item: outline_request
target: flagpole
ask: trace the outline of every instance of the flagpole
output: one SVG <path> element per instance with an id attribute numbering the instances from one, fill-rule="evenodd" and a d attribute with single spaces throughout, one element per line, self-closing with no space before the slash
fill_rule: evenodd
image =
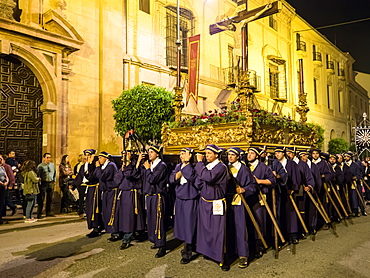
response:
<path id="1" fill-rule="evenodd" d="M 177 50 L 177 68 L 176 85 L 174 88 L 175 92 L 174 99 L 174 101 L 172 105 L 174 109 L 175 118 L 175 122 L 180 123 L 182 110 L 184 106 L 182 92 L 183 94 L 183 89 L 181 86 L 181 47 L 180 26 L 180 0 L 177 0 L 177 38 L 176 42 Z"/>
<path id="2" fill-rule="evenodd" d="M 177 49 L 177 80 L 176 85 L 177 87 L 181 87 L 181 47 L 180 28 L 180 0 L 177 0 L 177 39 L 176 43 Z"/>

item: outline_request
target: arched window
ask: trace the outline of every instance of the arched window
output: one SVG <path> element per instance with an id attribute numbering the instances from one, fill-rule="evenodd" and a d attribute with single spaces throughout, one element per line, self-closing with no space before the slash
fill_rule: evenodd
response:
<path id="1" fill-rule="evenodd" d="M 335 136 L 335 132 L 333 128 L 330 133 L 330 140 L 336 138 Z"/>
<path id="2" fill-rule="evenodd" d="M 177 8 L 173 6 L 168 6 L 166 14 L 166 65 L 171 68 L 177 68 L 177 48 L 176 44 L 177 38 Z M 184 68 L 188 68 L 188 38 L 193 35 L 194 31 L 194 17 L 192 12 L 186 9 L 182 8 L 180 10 L 180 39 L 182 44 L 181 67 Z"/>

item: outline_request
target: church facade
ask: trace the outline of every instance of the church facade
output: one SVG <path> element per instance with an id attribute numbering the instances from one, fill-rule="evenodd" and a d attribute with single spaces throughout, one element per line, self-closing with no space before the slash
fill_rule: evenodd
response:
<path id="1" fill-rule="evenodd" d="M 39 161 L 42 152 L 51 152 L 58 162 L 62 155 L 69 154 L 74 164 L 78 153 L 87 148 L 94 148 L 118 154 L 122 147 L 122 139 L 115 134 L 111 100 L 119 96 L 122 91 L 140 84 L 152 84 L 172 91 L 176 82 L 176 53 L 177 27 L 176 0 L 104 1 L 72 0 L 0 0 L 0 65 L 1 87 L 0 110 L 0 154 L 13 149 L 25 158 Z M 354 61 L 350 54 L 343 52 L 300 17 L 288 3 L 280 1 L 280 13 L 254 20 L 248 24 L 248 65 L 255 89 L 256 107 L 299 119 L 296 109 L 302 89 L 302 75 L 304 79 L 303 91 L 307 95 L 308 121 L 322 125 L 325 130 L 325 149 L 330 139 L 340 137 L 349 142 L 351 138 L 351 129 L 362 116 L 363 112 L 368 113 L 369 100 L 367 91 L 355 82 L 352 66 Z M 235 31 L 226 31 L 213 35 L 209 35 L 209 25 L 235 15 L 241 4 L 231 0 L 180 0 L 180 31 L 183 51 L 182 58 L 182 85 L 186 94 L 188 86 L 188 38 L 200 33 L 200 64 L 197 102 L 184 108 L 183 113 L 193 115 L 223 106 L 233 100 L 234 73 L 240 54 L 240 26 L 236 26 Z M 248 10 L 268 4 L 266 0 L 248 0 Z"/>

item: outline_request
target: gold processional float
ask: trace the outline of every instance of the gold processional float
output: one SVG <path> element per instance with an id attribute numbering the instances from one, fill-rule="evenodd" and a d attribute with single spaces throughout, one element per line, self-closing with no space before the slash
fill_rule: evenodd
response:
<path id="1" fill-rule="evenodd" d="M 236 146 L 246 150 L 251 146 L 256 146 L 265 147 L 269 151 L 273 151 L 276 146 L 293 146 L 298 149 L 307 149 L 313 147 L 317 147 L 319 141 L 318 130 L 317 126 L 312 125 L 310 130 L 303 130 L 288 128 L 282 128 L 272 124 L 258 124 L 253 122 L 253 107 L 254 89 L 249 84 L 249 77 L 247 71 L 240 71 L 239 76 L 239 85 L 237 85 L 236 90 L 240 103 L 241 112 L 246 120 L 234 122 L 211 124 L 197 126 L 170 128 L 168 124 L 164 123 L 162 127 L 162 142 L 165 154 L 177 154 L 182 148 L 187 147 L 193 148 L 196 151 L 202 151 L 207 144 L 215 144 L 223 148 L 227 148 L 232 146 Z M 181 121 L 183 104 L 182 97 L 182 88 L 176 87 L 173 106 L 175 111 L 175 120 L 178 125 Z M 307 106 L 306 94 L 300 89 L 299 100 L 299 105 L 295 108 L 300 117 L 300 123 L 305 124 L 307 120 L 307 113 L 309 109 Z"/>

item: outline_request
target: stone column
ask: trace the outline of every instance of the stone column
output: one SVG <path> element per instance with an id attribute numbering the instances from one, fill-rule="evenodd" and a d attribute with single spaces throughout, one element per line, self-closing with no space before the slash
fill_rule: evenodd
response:
<path id="1" fill-rule="evenodd" d="M 43 8 L 42 1 L 40 0 L 19 0 L 19 7 L 22 11 L 21 18 L 21 23 L 23 23 L 29 25 L 40 28 L 40 24 L 41 24 L 40 20 L 42 13 Z M 0 1 L 4 1 L 5 0 L 0 0 Z M 8 0 L 11 1 L 13 0 Z"/>
<path id="2" fill-rule="evenodd" d="M 68 148 L 68 101 L 69 85 L 68 87 L 69 80 L 69 76 L 71 72 L 71 70 L 69 66 L 70 61 L 66 58 L 62 58 L 62 68 L 61 66 L 62 79 L 61 90 L 62 88 L 61 97 L 60 125 L 61 123 L 60 129 L 61 135 L 60 133 L 61 147 L 61 155 L 67 154 Z"/>

